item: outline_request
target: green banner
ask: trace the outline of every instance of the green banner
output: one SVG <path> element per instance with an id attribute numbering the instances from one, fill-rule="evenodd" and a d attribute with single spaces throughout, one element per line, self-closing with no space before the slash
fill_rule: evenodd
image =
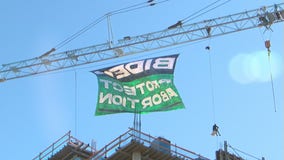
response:
<path id="1" fill-rule="evenodd" d="M 157 57 L 119 65 L 108 68 L 95 71 L 91 71 L 97 75 L 99 88 L 98 99 L 95 115 L 101 115 L 117 113 L 144 113 L 160 111 L 166 111 L 184 108 L 184 106 L 180 96 L 173 82 L 173 72 L 178 55 L 170 55 L 172 56 Z"/>

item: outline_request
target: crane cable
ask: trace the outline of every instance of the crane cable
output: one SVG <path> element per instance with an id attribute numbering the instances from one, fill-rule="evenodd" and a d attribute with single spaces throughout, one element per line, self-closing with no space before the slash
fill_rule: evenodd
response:
<path id="1" fill-rule="evenodd" d="M 266 40 L 265 43 L 265 47 L 267 48 L 268 56 L 268 62 L 269 66 L 270 78 L 272 93 L 274 106 L 274 111 L 276 112 L 277 110 L 275 96 L 275 92 L 273 80 L 272 70 L 271 61 L 271 56 L 270 56 L 271 54 L 270 45 L 271 47 L 270 40 Z"/>
<path id="2" fill-rule="evenodd" d="M 217 8 L 222 6 L 231 1 L 232 0 L 228 0 L 214 7 L 212 6 L 214 5 L 220 1 L 222 0 L 217 0 L 213 2 L 197 11 L 189 16 L 181 20 L 182 21 L 184 22 L 182 23 L 186 23 L 194 19 L 211 11 L 216 9 Z M 202 11 L 204 12 L 200 13 Z M 206 10 L 204 11 L 202 10 Z M 212 7 L 214 8 L 211 8 Z"/>
<path id="3" fill-rule="evenodd" d="M 174 24 L 168 27 L 168 29 L 172 29 L 177 27 L 181 27 L 184 24 L 194 19 L 211 11 L 229 2 L 230 1 L 232 0 L 228 0 L 212 8 L 210 8 L 208 7 L 212 7 L 212 6 L 222 0 L 217 0 L 213 2 L 199 10 L 187 17 L 181 20 L 180 20 Z M 201 11 L 205 10 L 204 12 L 200 13 Z M 208 10 L 205 9 L 209 8 Z"/>
<path id="4" fill-rule="evenodd" d="M 77 78 L 77 72 L 78 71 L 74 70 L 74 84 L 75 90 L 74 97 L 75 101 L 74 99 L 75 106 L 74 104 L 75 114 L 74 113 L 75 118 L 75 136 L 77 136 L 78 124 L 77 120 L 78 122 L 78 93 L 77 89 L 78 91 Z"/>
<path id="5" fill-rule="evenodd" d="M 84 33 L 89 30 L 96 25 L 102 21 L 109 16 L 112 15 L 128 12 L 135 10 L 136 10 L 147 7 L 157 5 L 155 4 L 163 3 L 169 0 L 157 1 L 159 2 L 154 2 L 154 0 L 148 0 L 148 1 L 137 4 L 131 6 L 116 10 L 110 12 L 100 17 L 86 26 L 81 29 L 63 41 L 56 45 L 53 49 L 58 49 L 64 46 L 70 42 Z"/>
<path id="6" fill-rule="evenodd" d="M 259 31 L 263 40 L 265 44 L 266 50 L 267 48 L 268 61 L 270 77 L 271 86 L 273 101 L 274 109 L 275 113 L 277 110 L 276 103 L 275 92 L 273 78 L 272 72 L 271 57 L 271 51 L 270 49 L 271 45 L 270 41 L 273 30 L 271 28 L 272 23 L 273 25 L 273 21 L 270 17 L 269 19 L 269 15 L 267 14 L 266 7 L 262 7 L 259 11 L 259 14 L 262 15 L 260 20 L 259 20 L 261 24 L 265 27 L 263 32 L 261 32 L 261 28 L 259 28 Z M 268 34 L 265 39 L 265 37 L 264 37 L 266 32 L 266 31 L 270 32 L 266 34 Z M 275 8 L 275 11 L 277 11 L 277 8 Z"/>
<path id="7" fill-rule="evenodd" d="M 194 16 L 199 13 L 205 9 L 209 8 L 210 7 L 216 3 L 217 3 L 222 0 L 216 0 L 218 1 L 213 1 L 215 2 L 211 3 L 208 5 L 195 12 L 187 17 L 181 20 L 184 21 Z"/>

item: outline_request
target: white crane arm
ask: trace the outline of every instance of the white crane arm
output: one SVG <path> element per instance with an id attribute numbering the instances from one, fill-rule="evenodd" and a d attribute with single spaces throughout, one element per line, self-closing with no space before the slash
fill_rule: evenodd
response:
<path id="1" fill-rule="evenodd" d="M 49 54 L 56 49 L 54 49 L 39 57 L 20 61 L 2 65 L 0 69 L 0 82 L 13 79 L 44 73 L 78 66 L 107 60 L 133 54 L 150 51 L 191 42 L 232 33 L 259 27 L 266 27 L 268 30 L 272 24 L 284 21 L 284 3 L 281 3 L 262 8 L 251 10 L 217 18 L 206 20 L 199 22 L 185 25 L 180 22 L 166 29 L 159 31 L 131 37 L 127 36 L 110 45 L 109 42 L 78 49 L 71 50 L 53 54 Z"/>

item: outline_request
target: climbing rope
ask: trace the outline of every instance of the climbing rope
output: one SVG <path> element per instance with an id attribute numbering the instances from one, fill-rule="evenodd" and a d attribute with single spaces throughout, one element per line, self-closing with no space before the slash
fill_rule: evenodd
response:
<path id="1" fill-rule="evenodd" d="M 216 148 L 218 148 L 219 140 L 219 136 L 221 136 L 221 134 L 219 132 L 219 128 L 216 124 L 215 111 L 215 105 L 214 84 L 213 78 L 212 61 L 211 53 L 210 40 L 211 40 L 210 38 L 211 32 L 210 34 L 211 29 L 208 29 L 207 32 L 208 32 L 209 42 L 207 46 L 204 48 L 207 50 L 208 54 L 209 71 L 210 77 L 211 99 L 212 106 L 213 118 L 214 125 L 213 126 L 211 135 L 214 136 L 216 136 Z"/>
<path id="2" fill-rule="evenodd" d="M 206 49 L 208 52 L 208 57 L 209 69 L 210 79 L 211 97 L 212 107 L 213 115 L 213 119 L 214 123 L 216 122 L 215 117 L 215 103 L 214 88 L 213 77 L 212 66 L 211 51 L 210 51 L 211 49 L 209 45 L 205 47 L 207 48 Z"/>
<path id="3" fill-rule="evenodd" d="M 210 41 L 211 43 L 211 27 L 207 27 L 206 29 L 209 40 L 208 41 L 208 45 L 204 48 L 207 50 L 209 57 L 208 55 L 209 59 L 208 58 L 209 66 L 210 80 L 211 92 L 211 99 L 212 105 L 213 117 L 214 125 L 216 125 L 215 114 L 215 102 L 214 89 L 213 76 L 212 67 L 211 52 Z"/>

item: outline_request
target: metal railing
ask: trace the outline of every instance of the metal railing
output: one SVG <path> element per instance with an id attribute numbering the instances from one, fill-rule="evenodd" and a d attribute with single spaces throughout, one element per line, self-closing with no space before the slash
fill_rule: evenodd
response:
<path id="1" fill-rule="evenodd" d="M 61 145 L 63 148 L 63 145 L 70 141 L 71 137 L 71 131 L 68 132 L 63 136 L 53 143 L 48 147 L 46 149 L 39 153 L 40 154 L 31 160 L 41 160 L 48 157 L 53 155 L 57 150 L 61 149 Z"/>
<path id="2" fill-rule="evenodd" d="M 64 146 L 69 145 L 75 144 L 74 143 L 74 142 L 78 144 L 82 144 L 84 143 L 80 141 L 72 136 L 71 135 L 71 130 L 64 135 L 53 143 L 51 145 L 41 152 L 34 158 L 31 160 L 45 160 L 50 158 L 60 151 L 60 150 L 64 148 Z M 88 145 L 87 144 L 85 150 L 89 151 L 90 153 L 94 153 L 95 150 L 90 146 Z"/>
<path id="3" fill-rule="evenodd" d="M 105 146 L 101 149 L 97 151 L 91 159 L 94 160 L 98 160 L 105 159 L 115 153 L 118 148 L 122 148 L 130 143 L 134 140 L 139 143 L 140 143 L 146 147 L 151 147 L 153 144 L 153 142 L 160 142 L 164 144 L 168 147 L 163 146 L 165 145 L 160 145 L 158 150 L 161 151 L 165 151 L 172 156 L 177 157 L 181 159 L 187 159 L 192 160 L 200 158 L 200 159 L 205 160 L 209 160 L 209 159 L 201 155 L 191 151 L 183 148 L 176 145 L 168 142 L 162 141 L 158 138 L 156 138 L 150 135 L 133 129 L 134 128 L 129 128 L 129 130 L 118 137 Z"/>
<path id="4" fill-rule="evenodd" d="M 185 159 L 192 160 L 196 159 L 209 160 L 209 159 L 201 155 L 191 151 L 178 146 L 167 141 L 162 140 L 159 138 L 154 137 L 150 135 L 134 129 L 130 128 L 126 132 L 116 138 L 101 149 L 96 151 L 90 146 L 86 147 L 86 150 L 93 154 L 90 157 L 91 160 L 99 160 L 106 159 L 115 153 L 116 153 L 117 149 L 122 148 L 134 141 L 146 147 L 151 147 L 155 149 L 154 145 L 157 147 L 158 146 L 157 150 L 170 155 L 174 157 L 178 157 L 180 159 Z M 75 142 L 83 144 L 82 142 L 72 136 L 70 131 L 53 143 L 43 151 L 39 153 L 40 154 L 31 160 L 46 160 L 52 157 L 67 145 L 71 143 L 71 144 Z"/>

